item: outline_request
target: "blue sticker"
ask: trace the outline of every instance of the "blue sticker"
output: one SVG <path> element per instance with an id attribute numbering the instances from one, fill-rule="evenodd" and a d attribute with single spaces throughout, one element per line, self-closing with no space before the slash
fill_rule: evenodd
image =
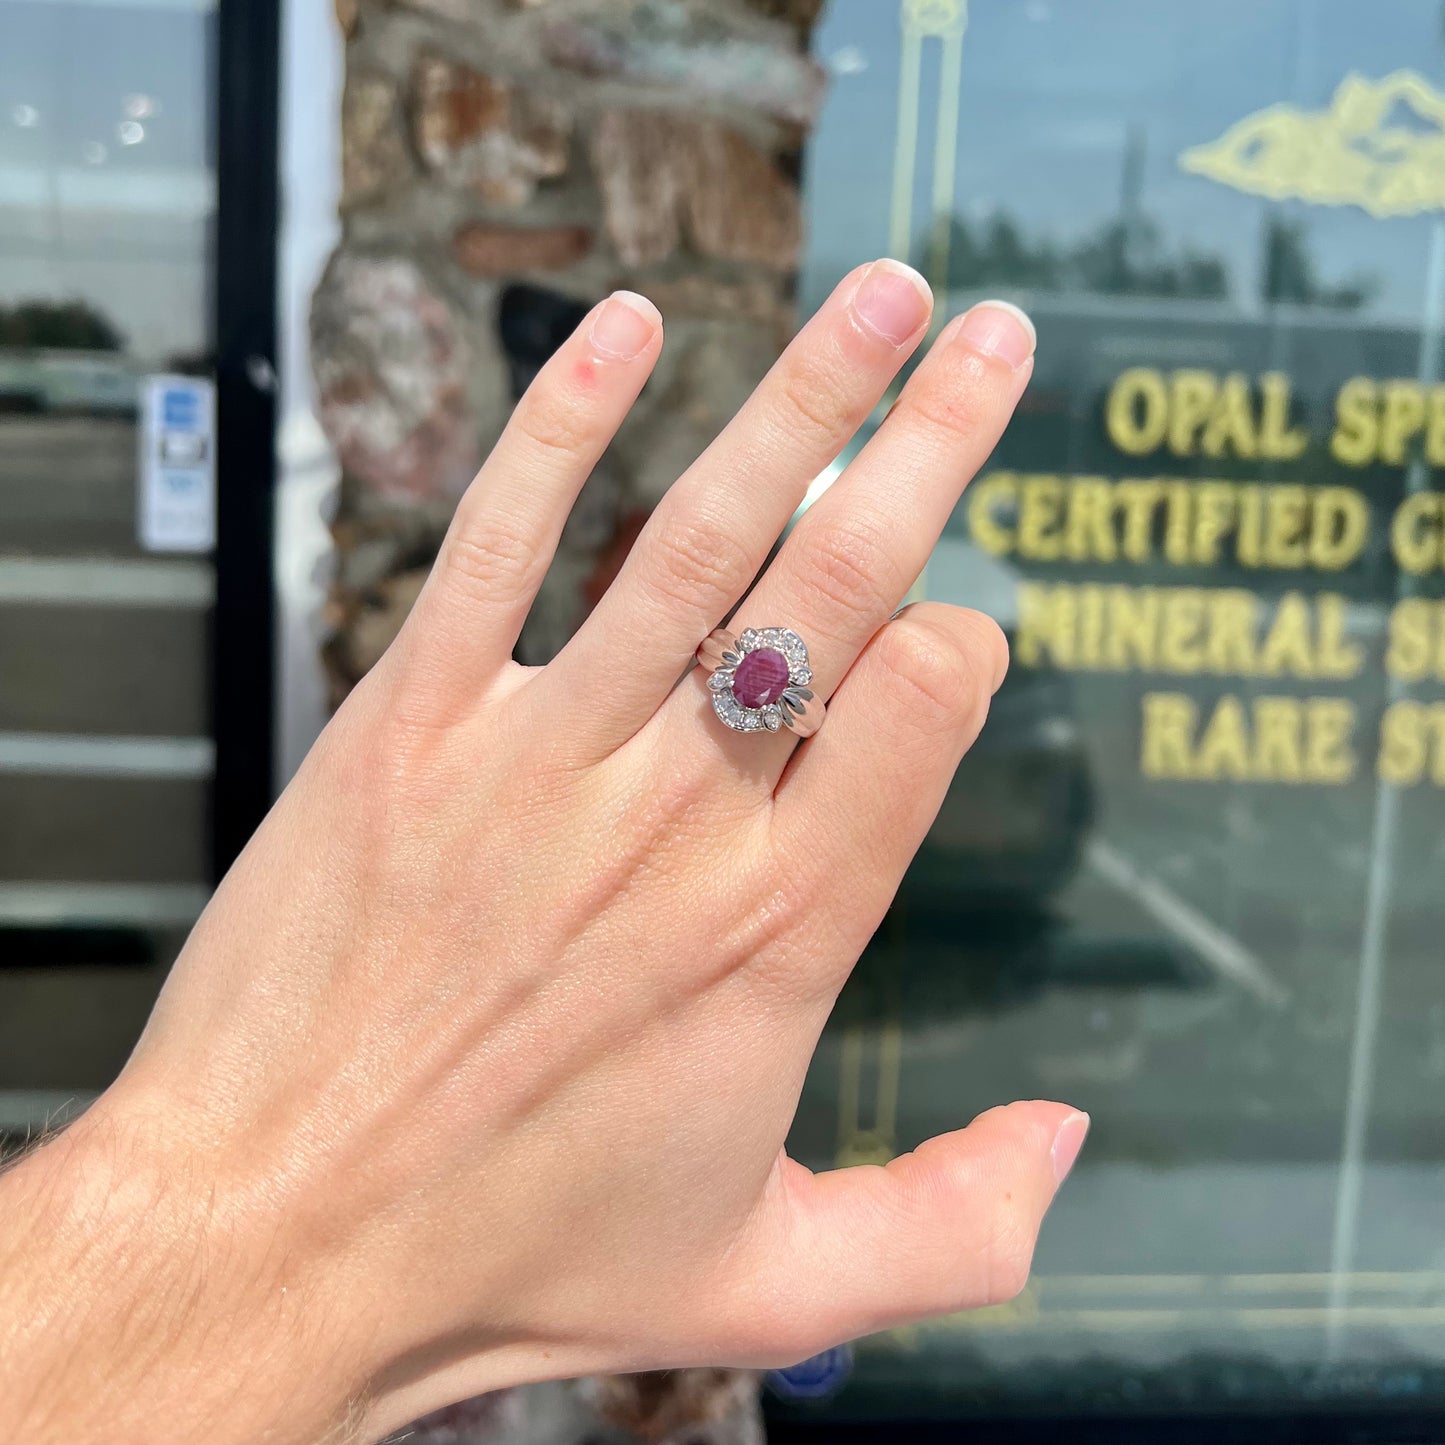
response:
<path id="1" fill-rule="evenodd" d="M 163 398 L 163 423 L 167 428 L 196 429 L 199 424 L 199 398 L 196 392 L 188 390 L 174 389 L 165 392 Z"/>
<path id="2" fill-rule="evenodd" d="M 835 1393 L 845 1384 L 852 1371 L 853 1361 L 852 1346 L 844 1344 L 831 1349 L 786 1369 L 769 1372 L 766 1377 L 767 1386 L 779 1397 L 791 1399 L 823 1399 Z"/>

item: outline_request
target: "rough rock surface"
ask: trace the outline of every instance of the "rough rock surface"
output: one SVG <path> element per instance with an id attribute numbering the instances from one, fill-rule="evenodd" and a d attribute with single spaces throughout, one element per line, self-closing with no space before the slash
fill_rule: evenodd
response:
<path id="1" fill-rule="evenodd" d="M 670 258 L 685 237 L 702 256 L 784 270 L 796 266 L 801 233 L 800 204 L 795 185 L 765 151 L 741 133 L 710 120 L 638 110 L 610 110 L 598 117 L 590 149 L 601 192 L 608 235 L 621 258 L 632 266 L 646 265 Z"/>
<path id="2" fill-rule="evenodd" d="M 342 207 L 349 209 L 406 180 L 412 168 L 402 129 L 398 88 L 387 76 L 353 70 L 346 78 L 342 101 L 343 169 Z"/>
<path id="3" fill-rule="evenodd" d="M 483 200 L 500 207 L 518 207 L 530 200 L 540 181 L 561 176 L 567 169 L 571 120 L 565 106 L 557 99 L 527 91 L 432 52 L 419 58 L 413 72 L 413 133 L 417 151 L 431 171 L 449 185 L 470 189 Z"/>
<path id="4" fill-rule="evenodd" d="M 479 440 L 466 395 L 470 349 L 457 315 L 409 259 L 342 255 L 335 256 L 313 300 L 311 334 L 321 422 L 346 469 L 382 497 L 398 503 L 456 500 L 475 471 L 479 458 Z"/>

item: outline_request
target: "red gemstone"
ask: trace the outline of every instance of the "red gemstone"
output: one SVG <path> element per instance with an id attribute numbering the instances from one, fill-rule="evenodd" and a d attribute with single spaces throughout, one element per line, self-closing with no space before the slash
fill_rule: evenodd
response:
<path id="1" fill-rule="evenodd" d="M 787 660 L 781 652 L 773 649 L 759 649 L 745 655 L 736 668 L 733 684 L 734 695 L 743 707 L 755 709 L 776 702 L 788 685 L 790 673 Z"/>

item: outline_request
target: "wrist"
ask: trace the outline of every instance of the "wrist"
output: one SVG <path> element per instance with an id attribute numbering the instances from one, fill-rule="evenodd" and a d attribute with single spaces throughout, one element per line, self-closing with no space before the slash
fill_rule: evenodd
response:
<path id="1" fill-rule="evenodd" d="M 113 1090 L 76 1124 L 0 1176 L 0 1270 L 6 1304 L 0 1311 L 0 1438 L 84 1445 L 91 1440 L 133 1438 L 156 1442 L 313 1442 L 342 1435 L 362 1381 L 346 1367 L 348 1338 L 326 1305 L 320 1260 L 300 1255 L 265 1212 L 249 1208 L 222 1172 Z"/>

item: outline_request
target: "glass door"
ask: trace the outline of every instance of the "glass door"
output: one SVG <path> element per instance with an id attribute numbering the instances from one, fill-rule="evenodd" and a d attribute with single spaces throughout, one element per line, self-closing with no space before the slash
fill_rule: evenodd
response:
<path id="1" fill-rule="evenodd" d="M 987 295 L 1023 303 L 1038 327 L 1037 370 L 1018 417 L 960 506 L 920 586 L 922 594 L 989 610 L 1011 635 L 1013 668 L 891 915 L 847 990 L 814 1064 L 793 1144 L 810 1164 L 877 1161 L 1006 1098 L 1063 1097 L 1093 1113 L 1090 1143 L 1047 1222 L 1031 1284 L 1015 1303 L 863 1342 L 844 1392 L 794 1415 L 830 1428 L 845 1419 L 1314 1413 L 1318 1421 L 1445 1410 L 1445 873 L 1445 582 L 1445 169 L 1445 8 L 1434 0 L 1224 0 L 1199 8 L 1124 0 L 832 0 L 815 38 L 832 90 L 808 158 L 808 305 L 858 262 L 888 250 L 919 265 L 952 315 Z"/>
<path id="2" fill-rule="evenodd" d="M 210 723 L 211 619 L 214 597 L 214 237 L 217 197 L 213 113 L 217 16 L 213 0 L 0 0 L 0 1128 L 26 1127 L 53 1102 L 104 1086 L 128 1053 L 166 969 L 208 895 L 214 749 Z"/>

